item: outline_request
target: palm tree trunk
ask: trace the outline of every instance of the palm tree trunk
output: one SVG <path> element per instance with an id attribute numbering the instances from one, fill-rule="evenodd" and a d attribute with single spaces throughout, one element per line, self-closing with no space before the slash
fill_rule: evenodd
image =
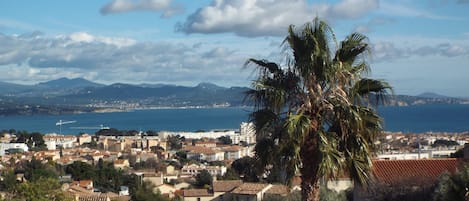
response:
<path id="1" fill-rule="evenodd" d="M 320 161 L 319 154 L 318 136 L 314 128 L 310 134 L 306 136 L 306 138 L 303 143 L 301 148 L 300 153 L 302 159 L 301 176 L 301 185 L 302 201 L 320 201 L 319 186 L 319 178 L 318 174 Z"/>

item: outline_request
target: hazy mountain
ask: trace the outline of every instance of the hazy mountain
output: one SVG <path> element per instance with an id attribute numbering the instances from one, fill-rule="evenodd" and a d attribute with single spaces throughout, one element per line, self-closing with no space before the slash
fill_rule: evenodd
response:
<path id="1" fill-rule="evenodd" d="M 452 98 L 447 96 L 446 96 L 431 92 L 427 92 L 417 95 L 418 97 L 427 98 Z"/>
<path id="2" fill-rule="evenodd" d="M 208 82 L 204 82 L 192 87 L 162 84 L 142 84 L 136 85 L 121 83 L 117 83 L 109 85 L 98 84 L 81 78 L 70 79 L 66 78 L 59 79 L 32 85 L 21 85 L 3 82 L 0 82 L 0 115 L 5 114 L 25 114 L 46 113 L 49 109 L 51 114 L 57 114 L 62 111 L 66 112 L 71 111 L 92 111 L 97 108 L 119 108 L 160 107 L 194 107 L 203 106 L 207 107 L 220 106 L 241 106 L 252 103 L 244 103 L 245 93 L 249 88 L 244 87 L 224 87 Z M 401 106 L 425 104 L 454 104 L 469 103 L 467 99 L 452 98 L 432 93 L 425 93 L 418 96 L 398 95 L 389 97 L 388 105 L 397 105 Z"/>
<path id="3" fill-rule="evenodd" d="M 105 86 L 105 85 L 92 82 L 82 78 L 76 78 L 72 79 L 66 78 L 60 78 L 58 79 L 45 82 L 41 82 L 35 86 L 50 88 L 75 88 L 94 87 L 101 87 Z"/>
<path id="4" fill-rule="evenodd" d="M 192 87 L 169 85 L 163 85 L 150 87 L 143 85 L 134 85 L 119 83 L 118 83 L 107 86 L 95 88 L 87 88 L 77 93 L 59 97 L 71 100 L 86 102 L 92 101 L 94 103 L 108 101 L 125 101 L 134 103 L 137 102 L 144 105 L 163 106 L 208 106 L 221 104 L 236 105 L 241 105 L 244 97 L 244 92 L 248 88 L 239 87 L 225 88 L 209 83 L 205 83 Z"/>
<path id="5" fill-rule="evenodd" d="M 0 80 L 0 93 L 5 94 L 15 93 L 27 90 L 32 88 L 32 86 L 16 84 L 5 82 L 1 82 Z"/>

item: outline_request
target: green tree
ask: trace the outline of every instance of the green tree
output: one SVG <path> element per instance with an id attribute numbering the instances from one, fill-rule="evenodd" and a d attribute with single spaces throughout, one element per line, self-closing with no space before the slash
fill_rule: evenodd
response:
<path id="1" fill-rule="evenodd" d="M 15 187 L 17 183 L 16 179 L 16 175 L 15 175 L 14 171 L 10 170 L 7 170 L 3 171 L 1 175 L 2 175 L 2 179 L 0 182 L 0 191 L 4 191 L 11 192 Z"/>
<path id="2" fill-rule="evenodd" d="M 223 176 L 219 177 L 219 180 L 236 180 L 240 179 L 240 175 L 232 168 L 228 168 L 226 172 Z"/>
<path id="3" fill-rule="evenodd" d="M 196 175 L 196 186 L 203 187 L 212 185 L 213 179 L 212 175 L 206 170 L 205 169 L 200 172 L 200 173 Z"/>
<path id="4" fill-rule="evenodd" d="M 35 201 L 65 201 L 69 200 L 70 201 L 74 199 L 66 197 L 61 189 L 61 186 L 57 179 L 49 178 L 41 178 L 34 182 L 24 182 L 20 184 L 16 185 L 15 189 L 14 189 L 11 197 L 6 200 L 14 200 Z"/>
<path id="5" fill-rule="evenodd" d="M 216 139 L 221 143 L 225 145 L 228 145 L 232 144 L 232 141 L 230 137 L 228 136 L 222 136 Z"/>
<path id="6" fill-rule="evenodd" d="M 37 160 L 34 156 L 30 161 L 25 162 L 23 166 L 24 170 L 24 175 L 26 179 L 27 180 L 32 182 L 36 181 L 40 178 L 56 178 L 57 176 L 57 172 L 55 171 L 55 167 L 50 165 L 51 164 L 43 164 L 41 160 Z"/>
<path id="7" fill-rule="evenodd" d="M 453 174 L 446 173 L 442 174 L 439 178 L 433 194 L 433 201 L 446 201 L 467 200 L 466 197 L 469 197 L 469 167 L 464 167 L 463 169 Z"/>
<path id="8" fill-rule="evenodd" d="M 258 78 L 252 83 L 253 89 L 247 92 L 247 97 L 253 100 L 255 109 L 250 118 L 255 123 L 258 142 L 255 147 L 256 155 L 260 166 L 266 168 L 280 166 L 279 178 L 283 178 L 283 183 L 288 183 L 299 168 L 302 180 L 301 185 L 303 200 L 320 200 L 319 183 L 321 178 L 335 178 L 340 173 L 346 170 L 352 178 L 360 184 L 365 184 L 370 180 L 369 173 L 371 165 L 371 154 L 374 148 L 373 143 L 377 134 L 381 129 L 381 119 L 370 105 L 381 102 L 391 88 L 385 81 L 363 78 L 369 70 L 366 59 L 369 49 L 366 36 L 358 33 L 352 33 L 338 44 L 331 28 L 323 21 L 316 18 L 311 23 L 307 23 L 298 29 L 292 25 L 288 28 L 288 34 L 284 42 L 285 48 L 291 56 L 284 67 L 265 60 L 249 59 L 246 64 L 255 64 L 259 69 Z M 269 172 L 268 168 L 263 172 Z"/>
<path id="9" fill-rule="evenodd" d="M 132 195 L 132 200 L 137 201 L 168 201 L 168 199 L 161 195 L 160 191 L 154 192 L 154 185 L 149 182 L 144 182 L 141 187 L 137 189 L 134 195 Z"/>
<path id="10" fill-rule="evenodd" d="M 68 174 L 71 174 L 73 179 L 76 180 L 87 180 L 91 179 L 95 177 L 95 168 L 91 165 L 81 161 L 76 161 L 71 164 L 66 166 L 65 168 L 65 172 Z"/>
<path id="11" fill-rule="evenodd" d="M 243 181 L 248 182 L 258 182 L 259 178 L 257 174 L 256 165 L 256 161 L 254 158 L 247 156 L 244 157 L 236 160 L 232 162 L 231 168 L 233 168 L 236 172 L 236 173 L 242 177 Z"/>
<path id="12" fill-rule="evenodd" d="M 171 135 L 167 137 L 167 141 L 169 146 L 169 150 L 180 150 L 182 147 L 182 142 L 185 141 L 185 138 L 178 135 L 174 136 L 175 135 Z"/>

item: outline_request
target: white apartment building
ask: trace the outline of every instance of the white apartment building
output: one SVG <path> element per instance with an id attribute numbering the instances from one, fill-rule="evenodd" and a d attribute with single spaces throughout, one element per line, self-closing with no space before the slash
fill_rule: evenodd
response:
<path id="1" fill-rule="evenodd" d="M 189 165 L 185 165 L 181 170 L 181 174 L 184 175 L 189 175 L 194 176 L 198 174 L 203 170 L 207 170 L 212 176 L 220 175 L 221 176 L 225 174 L 227 169 L 225 166 L 206 166 L 202 164 L 200 165 L 195 164 L 191 164 Z"/>

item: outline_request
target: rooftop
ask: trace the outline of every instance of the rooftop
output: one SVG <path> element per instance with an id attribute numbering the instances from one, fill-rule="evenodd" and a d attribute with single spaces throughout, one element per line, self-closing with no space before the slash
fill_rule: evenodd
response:
<path id="1" fill-rule="evenodd" d="M 213 191 L 216 192 L 227 192 L 231 191 L 242 184 L 242 181 L 240 180 L 226 180 L 222 181 L 214 181 L 213 184 Z"/>
<path id="2" fill-rule="evenodd" d="M 455 158 L 449 159 L 435 159 L 413 160 L 379 160 L 373 161 L 373 167 L 372 171 L 377 181 L 389 184 L 411 183 L 412 184 L 423 184 L 434 183 L 438 178 L 442 174 L 446 172 L 453 173 L 457 171 L 463 161 Z"/>
<path id="3" fill-rule="evenodd" d="M 253 195 L 257 194 L 265 188 L 269 186 L 269 184 L 257 183 L 243 183 L 243 184 L 239 186 L 232 191 L 233 194 L 238 194 Z"/>

